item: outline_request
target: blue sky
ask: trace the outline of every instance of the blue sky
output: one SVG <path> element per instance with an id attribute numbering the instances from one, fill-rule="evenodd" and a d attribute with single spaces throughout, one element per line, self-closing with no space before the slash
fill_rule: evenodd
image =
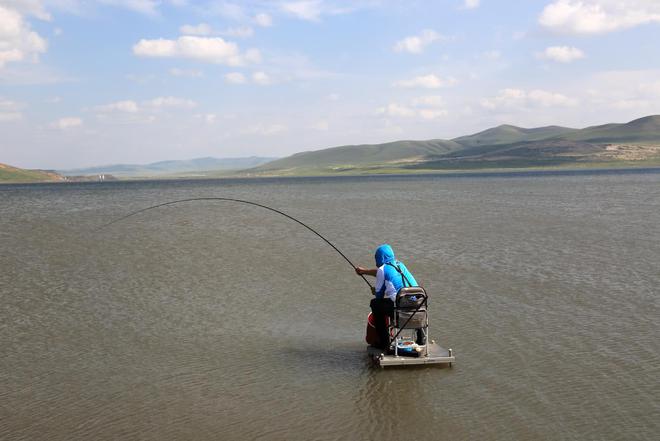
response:
<path id="1" fill-rule="evenodd" d="M 660 0 L 546 0 L 514 1 L 494 0 L 381 1 L 281 0 L 264 1 L 120 0 L 0 0 L 0 162 L 27 168 L 66 168 L 115 163 L 138 163 L 199 157 L 277 156 L 345 144 L 375 143 L 403 139 L 451 138 L 506 123 L 529 127 L 555 124 L 576 127 L 612 122 L 624 122 L 660 111 Z"/>

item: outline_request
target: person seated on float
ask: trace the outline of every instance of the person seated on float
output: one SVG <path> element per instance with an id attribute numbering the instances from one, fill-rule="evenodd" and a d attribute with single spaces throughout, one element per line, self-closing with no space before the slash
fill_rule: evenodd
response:
<path id="1" fill-rule="evenodd" d="M 375 258 L 377 268 L 370 269 L 358 266 L 354 269 L 358 275 L 368 275 L 376 277 L 376 284 L 373 290 L 375 298 L 371 300 L 370 305 L 375 320 L 375 324 L 379 339 L 379 348 L 387 350 L 390 346 L 390 339 L 389 328 L 386 321 L 387 316 L 393 320 L 394 312 L 394 307 L 397 294 L 402 287 L 418 286 L 414 277 L 402 262 L 396 260 L 392 247 L 387 244 L 383 244 L 376 249 Z"/>

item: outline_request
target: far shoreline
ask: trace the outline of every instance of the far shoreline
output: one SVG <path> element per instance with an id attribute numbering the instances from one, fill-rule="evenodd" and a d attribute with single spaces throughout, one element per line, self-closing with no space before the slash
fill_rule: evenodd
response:
<path id="1" fill-rule="evenodd" d="M 183 176 L 119 178 L 115 180 L 101 181 L 86 180 L 70 181 L 0 182 L 0 188 L 5 187 L 36 186 L 42 185 L 67 187 L 80 185 L 111 186 L 118 184 L 200 182 L 220 181 L 235 182 L 259 182 L 311 180 L 367 179 L 382 178 L 422 178 L 426 177 L 453 178 L 464 178 L 475 177 L 484 178 L 495 177 L 493 178 L 548 176 L 585 176 L 623 174 L 660 174 L 660 166 L 649 166 L 643 167 L 631 166 L 605 167 L 586 166 L 582 167 L 536 167 L 514 168 L 465 169 L 431 170 L 421 170 L 381 172 L 368 172 L 312 174 L 229 174 L 214 176 Z"/>

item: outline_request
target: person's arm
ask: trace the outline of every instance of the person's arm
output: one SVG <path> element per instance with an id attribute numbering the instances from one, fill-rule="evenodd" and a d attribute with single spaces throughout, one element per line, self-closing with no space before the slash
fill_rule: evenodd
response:
<path id="1" fill-rule="evenodd" d="M 367 275 L 375 277 L 377 273 L 378 269 L 376 268 L 372 269 L 368 269 L 363 267 L 358 266 L 355 268 L 356 274 L 361 275 Z"/>
<path id="2" fill-rule="evenodd" d="M 385 291 L 385 276 L 383 267 L 376 270 L 376 280 L 374 288 L 372 290 L 373 295 L 377 298 L 383 298 Z"/>

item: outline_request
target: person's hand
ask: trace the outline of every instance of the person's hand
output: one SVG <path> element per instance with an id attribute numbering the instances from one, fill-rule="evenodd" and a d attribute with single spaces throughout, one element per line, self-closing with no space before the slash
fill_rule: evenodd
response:
<path id="1" fill-rule="evenodd" d="M 371 287 L 371 291 L 373 296 L 377 295 L 376 294 L 376 290 L 375 287 Z"/>
<path id="2" fill-rule="evenodd" d="M 360 266 L 357 266 L 355 269 L 356 274 L 359 275 L 363 275 L 367 269 Z"/>

